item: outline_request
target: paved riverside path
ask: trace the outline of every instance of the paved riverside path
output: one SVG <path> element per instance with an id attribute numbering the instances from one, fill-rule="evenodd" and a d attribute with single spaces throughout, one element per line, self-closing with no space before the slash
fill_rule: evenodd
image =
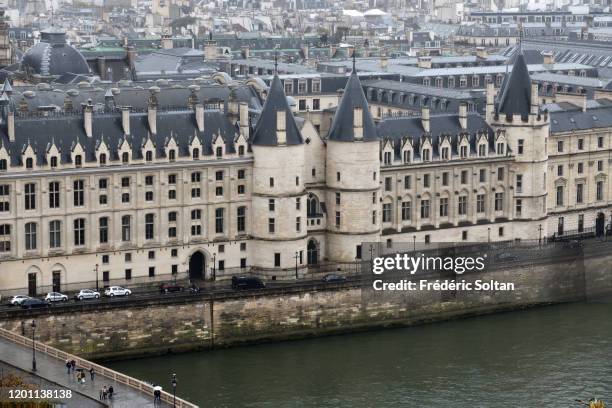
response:
<path id="1" fill-rule="evenodd" d="M 74 373 L 68 374 L 65 362 L 37 351 L 36 355 L 37 369 L 36 375 L 56 383 L 65 388 L 73 390 L 99 401 L 100 391 L 104 385 L 108 387 L 112 385 L 114 390 L 113 401 L 104 401 L 109 407 L 120 408 L 154 407 L 152 395 L 146 395 L 123 384 L 101 376 L 95 375 L 93 383 L 89 373 L 86 369 L 86 384 L 77 384 Z M 29 372 L 32 367 L 32 349 L 0 337 L 0 359 L 12 365 Z M 166 408 L 171 406 L 163 402 L 156 407 Z M 91 407 L 100 406 L 92 401 Z M 76 406 L 67 401 L 69 407 Z"/>

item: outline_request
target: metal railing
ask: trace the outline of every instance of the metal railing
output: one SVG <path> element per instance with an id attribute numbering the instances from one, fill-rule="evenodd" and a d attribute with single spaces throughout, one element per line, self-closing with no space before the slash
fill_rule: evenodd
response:
<path id="1" fill-rule="evenodd" d="M 60 364 L 68 360 L 74 360 L 79 367 L 89 370 L 93 368 L 96 374 L 125 385 L 130 388 L 146 394 L 152 397 L 154 392 L 153 385 L 99 365 L 90 361 L 68 353 L 36 341 L 34 341 L 34 347 L 36 351 L 57 359 Z M 32 348 L 33 346 L 33 340 L 23 336 L 16 334 L 5 329 L 0 328 L 0 337 L 4 338 L 14 343 Z M 176 407 L 181 408 L 198 408 L 198 406 L 180 398 L 176 397 Z M 175 397 L 171 393 L 161 390 L 161 400 L 172 405 Z"/>

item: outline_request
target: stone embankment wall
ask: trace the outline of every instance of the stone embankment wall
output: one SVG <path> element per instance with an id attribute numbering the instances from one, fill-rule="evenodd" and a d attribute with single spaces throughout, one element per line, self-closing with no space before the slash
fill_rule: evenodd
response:
<path id="1" fill-rule="evenodd" d="M 97 359 L 134 357 L 143 355 L 230 346 L 248 343 L 292 339 L 387 327 L 396 327 L 576 300 L 588 300 L 591 295 L 612 294 L 612 253 L 601 251 L 593 256 L 585 254 L 585 260 L 554 262 L 494 270 L 484 273 L 462 275 L 466 281 L 491 280 L 515 283 L 514 292 L 406 292 L 382 293 L 373 291 L 370 285 L 342 285 L 334 289 L 280 294 L 263 294 L 214 300 L 202 298 L 174 303 L 163 303 L 117 308 L 54 314 L 37 315 L 37 339 L 57 348 L 89 358 Z M 0 326 L 20 333 L 22 317 L 0 321 Z"/>

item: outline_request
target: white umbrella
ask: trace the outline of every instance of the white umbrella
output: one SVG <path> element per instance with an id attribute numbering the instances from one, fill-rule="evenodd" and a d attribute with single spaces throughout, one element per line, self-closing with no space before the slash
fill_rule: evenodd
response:
<path id="1" fill-rule="evenodd" d="M 155 391 L 161 391 L 162 389 L 162 387 L 160 386 L 156 386 L 152 389 Z"/>

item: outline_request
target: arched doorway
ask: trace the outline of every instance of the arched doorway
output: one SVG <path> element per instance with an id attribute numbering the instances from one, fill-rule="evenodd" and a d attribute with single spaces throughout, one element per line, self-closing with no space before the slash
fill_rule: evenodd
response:
<path id="1" fill-rule="evenodd" d="M 191 256 L 189 262 L 189 276 L 190 280 L 203 280 L 205 276 L 206 260 L 205 255 L 200 251 L 195 251 Z"/>
<path id="2" fill-rule="evenodd" d="M 307 245 L 307 264 L 310 265 L 317 265 L 318 263 L 318 247 L 316 242 L 314 239 L 310 239 Z"/>
<path id="3" fill-rule="evenodd" d="M 600 211 L 597 215 L 595 228 L 596 230 L 596 236 L 602 236 L 604 235 L 605 225 L 605 215 L 601 212 Z"/>

